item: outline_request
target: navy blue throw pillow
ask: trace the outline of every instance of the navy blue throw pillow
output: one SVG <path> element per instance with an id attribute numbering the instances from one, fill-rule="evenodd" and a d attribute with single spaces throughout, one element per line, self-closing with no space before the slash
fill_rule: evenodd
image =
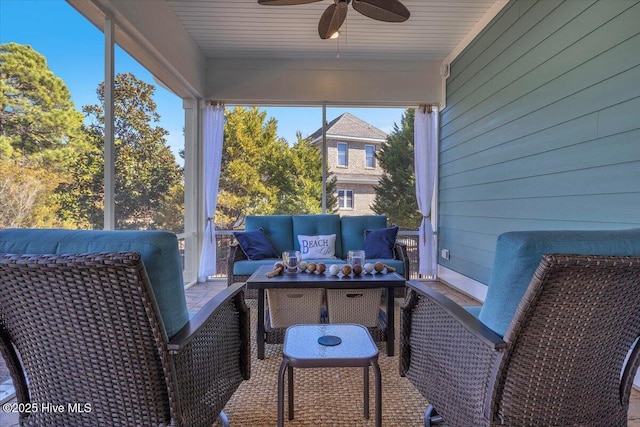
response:
<path id="1" fill-rule="evenodd" d="M 387 228 L 370 230 L 368 229 L 364 231 L 365 236 L 364 245 L 365 255 L 367 259 L 376 259 L 374 258 L 391 259 L 395 258 L 393 249 L 395 244 L 396 238 L 398 231 L 398 226 Z"/>
<path id="2" fill-rule="evenodd" d="M 238 241 L 241 248 L 249 260 L 259 260 L 267 258 L 276 258 L 278 257 L 273 246 L 262 229 L 257 230 L 240 232 L 233 232 L 234 236 Z"/>

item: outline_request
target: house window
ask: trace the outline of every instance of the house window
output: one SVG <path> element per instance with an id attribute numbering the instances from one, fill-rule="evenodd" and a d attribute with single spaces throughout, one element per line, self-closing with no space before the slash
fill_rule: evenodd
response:
<path id="1" fill-rule="evenodd" d="M 343 167 L 347 167 L 348 165 L 348 144 L 346 143 L 337 143 L 337 166 Z"/>
<path id="2" fill-rule="evenodd" d="M 365 167 L 368 168 L 374 168 L 376 167 L 375 158 L 375 147 L 372 145 L 365 145 Z"/>
<path id="3" fill-rule="evenodd" d="M 338 190 L 338 205 L 339 209 L 353 209 L 353 191 L 351 190 Z"/>

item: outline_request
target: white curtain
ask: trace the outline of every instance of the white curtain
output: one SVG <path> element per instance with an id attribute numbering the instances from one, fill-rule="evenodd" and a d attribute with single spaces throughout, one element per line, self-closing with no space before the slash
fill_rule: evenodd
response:
<path id="1" fill-rule="evenodd" d="M 432 278 L 437 276 L 437 248 L 431 221 L 431 206 L 433 198 L 437 166 L 438 113 L 435 109 L 420 108 L 415 110 L 414 133 L 414 156 L 416 191 L 418 207 L 423 216 L 419 231 L 419 274 Z"/>
<path id="2" fill-rule="evenodd" d="M 208 276 L 216 275 L 216 243 L 214 217 L 217 203 L 218 189 L 222 157 L 224 114 L 225 108 L 223 103 L 215 105 L 207 105 L 204 112 L 203 123 L 204 190 L 205 194 L 205 207 L 207 220 L 198 275 L 198 282 L 205 282 Z"/>

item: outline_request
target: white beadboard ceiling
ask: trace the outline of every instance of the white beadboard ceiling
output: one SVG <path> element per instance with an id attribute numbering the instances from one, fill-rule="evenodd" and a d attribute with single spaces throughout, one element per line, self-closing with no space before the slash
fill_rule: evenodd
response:
<path id="1" fill-rule="evenodd" d="M 441 61 L 447 58 L 498 1 L 492 0 L 402 0 L 411 13 L 410 19 L 403 23 L 389 23 L 376 21 L 359 14 L 350 4 L 346 21 L 341 30 L 343 36 L 338 40 L 321 40 L 318 35 L 317 26 L 321 15 L 332 0 L 326 0 L 308 4 L 289 6 L 261 6 L 254 0 L 169 0 L 168 4 L 206 58 L 258 58 L 315 59 L 334 58 L 339 54 L 341 58 L 377 60 L 434 60 Z"/>

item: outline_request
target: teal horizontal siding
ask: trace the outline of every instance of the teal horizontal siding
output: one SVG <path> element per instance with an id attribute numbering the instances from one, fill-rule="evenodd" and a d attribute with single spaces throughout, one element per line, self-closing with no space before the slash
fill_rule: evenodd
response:
<path id="1" fill-rule="evenodd" d="M 439 183 L 439 248 L 450 249 L 451 260 L 440 259 L 440 264 L 483 283 L 488 282 L 493 261 L 496 236 L 505 231 L 541 229 L 599 229 L 640 227 L 640 24 L 640 2 L 635 0 L 597 1 L 515 1 L 510 2 L 451 65 L 451 74 L 447 81 L 447 106 L 441 113 Z"/>
<path id="2" fill-rule="evenodd" d="M 486 84 L 471 95 L 465 101 L 447 110 L 452 119 L 445 118 L 447 125 L 442 127 L 442 137 L 446 138 L 469 125 L 480 120 L 491 119 L 491 113 L 498 114 L 505 120 L 516 118 L 553 100 L 558 100 L 578 92 L 623 70 L 627 70 L 638 65 L 640 58 L 628 56 L 628 51 L 640 44 L 640 37 L 633 34 L 633 22 L 640 22 L 640 4 L 633 12 L 618 17 L 603 28 L 604 34 L 600 38 L 591 33 L 556 55 L 548 59 L 536 51 L 526 56 L 527 61 L 518 61 L 493 79 L 493 85 Z M 557 44 L 552 40 L 542 52 L 553 49 Z M 541 59 L 546 60 L 537 67 L 533 63 Z M 504 110 L 508 110 L 508 116 L 503 116 Z M 513 81 L 509 85 L 503 86 L 507 81 Z M 499 111 L 495 112 L 491 109 L 500 107 Z M 525 62 L 517 69 L 518 62 Z M 481 98 L 477 103 L 474 97 Z M 462 108 L 471 108 L 465 112 Z M 523 99 L 528 102 L 523 105 Z M 531 101 L 538 101 L 537 105 Z M 454 117 L 454 113 L 461 114 Z M 636 15 L 631 18 L 627 15 Z"/>

